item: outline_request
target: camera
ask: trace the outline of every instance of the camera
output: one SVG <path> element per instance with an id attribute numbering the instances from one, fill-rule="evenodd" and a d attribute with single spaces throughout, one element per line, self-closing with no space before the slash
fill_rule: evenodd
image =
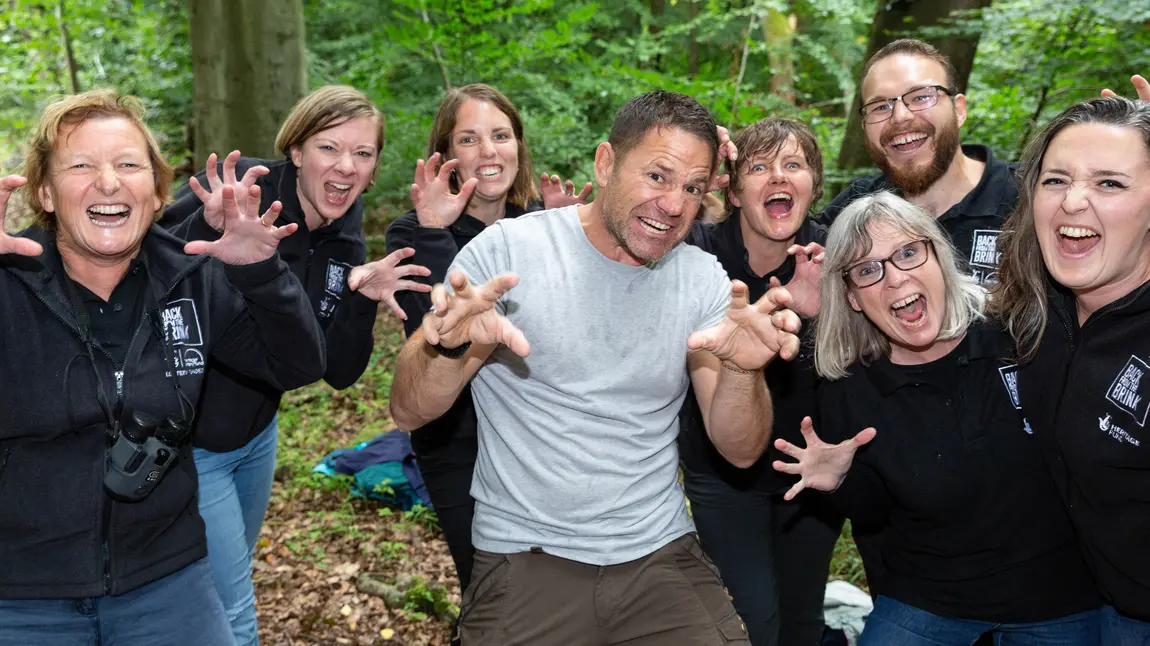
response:
<path id="1" fill-rule="evenodd" d="M 107 450 L 104 483 L 105 489 L 113 498 L 126 502 L 137 502 L 146 498 L 170 469 L 178 461 L 180 444 L 188 434 L 189 425 L 182 420 L 169 416 L 161 422 L 148 413 L 137 411 L 123 428 L 110 434 L 114 439 Z"/>

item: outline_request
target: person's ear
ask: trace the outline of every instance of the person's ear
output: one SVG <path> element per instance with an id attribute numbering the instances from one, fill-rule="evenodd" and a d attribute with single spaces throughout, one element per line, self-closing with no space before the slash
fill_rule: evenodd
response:
<path id="1" fill-rule="evenodd" d="M 847 298 L 850 305 L 854 311 L 858 312 L 862 312 L 861 304 L 859 304 L 852 291 L 848 289 L 847 294 Z"/>
<path id="2" fill-rule="evenodd" d="M 742 208 L 741 201 L 733 191 L 726 191 L 726 196 L 727 200 L 737 208 Z"/>
<path id="3" fill-rule="evenodd" d="M 594 166 L 596 181 L 600 188 L 607 186 L 614 172 L 615 161 L 615 153 L 609 142 L 602 142 L 596 149 Z"/>
<path id="4" fill-rule="evenodd" d="M 37 195 L 43 211 L 48 212 L 54 212 L 56 211 L 52 194 L 49 182 L 44 182 L 37 191 Z"/>
<path id="5" fill-rule="evenodd" d="M 961 128 L 965 122 L 967 115 L 967 108 L 965 96 L 962 94 L 956 94 L 953 99 L 957 127 Z"/>
<path id="6" fill-rule="evenodd" d="M 296 168 L 300 168 L 302 165 L 302 148 L 298 145 L 292 145 L 289 151 L 292 163 Z"/>

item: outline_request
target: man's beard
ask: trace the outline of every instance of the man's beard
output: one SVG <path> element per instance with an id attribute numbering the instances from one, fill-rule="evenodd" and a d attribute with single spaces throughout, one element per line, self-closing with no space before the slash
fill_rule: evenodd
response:
<path id="1" fill-rule="evenodd" d="M 630 255 L 648 265 L 652 265 L 658 262 L 676 245 L 682 240 L 677 240 L 672 244 L 666 247 L 656 257 L 648 253 L 642 253 L 631 243 L 628 228 L 631 213 L 619 214 L 609 207 L 613 197 L 605 193 L 602 215 L 606 229 L 619 245 Z"/>
<path id="2" fill-rule="evenodd" d="M 949 123 L 938 129 L 927 123 L 929 129 L 927 133 L 934 141 L 934 153 L 929 163 L 924 166 L 906 167 L 894 167 L 886 156 L 886 147 L 890 140 L 902 133 L 897 132 L 883 137 L 879 147 L 874 145 L 867 138 L 867 148 L 872 160 L 906 197 L 920 195 L 933 186 L 947 171 L 960 145 L 957 121 L 952 119 Z"/>

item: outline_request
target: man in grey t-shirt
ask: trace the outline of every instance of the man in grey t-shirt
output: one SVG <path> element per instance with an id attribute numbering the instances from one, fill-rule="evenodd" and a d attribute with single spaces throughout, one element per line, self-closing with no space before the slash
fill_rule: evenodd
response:
<path id="1" fill-rule="evenodd" d="M 468 646 L 524 644 L 747 644 L 744 631 L 713 566 L 698 546 L 677 480 L 677 413 L 692 384 L 713 443 L 728 460 L 739 466 L 753 464 L 769 442 L 772 411 L 761 369 L 779 353 L 789 359 L 797 350 L 798 317 L 783 308 L 790 296 L 780 287 L 750 305 L 745 284 L 730 282 L 712 255 L 681 244 L 715 175 L 719 145 L 715 124 L 699 103 L 683 95 L 655 91 L 632 100 L 618 112 L 609 140 L 597 149 L 595 168 L 601 194 L 593 203 L 525 216 L 491 226 L 460 252 L 449 274 L 450 286 L 437 286 L 432 294 L 434 310 L 401 352 L 391 395 L 392 415 L 402 429 L 416 429 L 444 412 L 470 380 L 479 422 L 479 453 L 474 481 L 476 566 L 462 606 L 461 634 Z"/>

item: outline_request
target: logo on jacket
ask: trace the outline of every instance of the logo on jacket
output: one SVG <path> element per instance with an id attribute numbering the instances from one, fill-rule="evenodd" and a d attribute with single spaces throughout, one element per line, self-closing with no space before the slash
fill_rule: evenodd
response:
<path id="1" fill-rule="evenodd" d="M 1150 399 L 1147 395 L 1143 378 L 1150 370 L 1150 365 L 1135 356 L 1131 356 L 1107 391 L 1106 398 L 1113 404 L 1130 415 L 1140 427 L 1144 427 L 1150 407 Z"/>
<path id="2" fill-rule="evenodd" d="M 166 342 L 170 345 L 198 346 L 202 345 L 202 336 L 195 305 L 192 299 L 184 299 L 171 300 L 161 313 L 161 319 Z"/>
<path id="3" fill-rule="evenodd" d="M 1016 409 L 1021 410 L 1020 398 L 1019 396 L 1017 378 L 1017 365 L 1008 365 L 999 368 L 1000 375 L 1012 403 Z"/>
<path id="4" fill-rule="evenodd" d="M 351 267 L 350 265 L 330 259 L 328 261 L 326 272 L 325 291 L 332 296 L 337 298 L 342 295 Z"/>
<path id="5" fill-rule="evenodd" d="M 982 284 L 997 283 L 996 272 L 999 265 L 1000 254 L 997 248 L 997 241 L 1000 234 L 1000 230 L 974 230 L 969 261 L 972 275 Z"/>
<path id="6" fill-rule="evenodd" d="M 1140 446 L 1140 441 L 1132 436 L 1112 421 L 1109 413 L 1099 419 L 1099 426 L 1100 430 L 1109 435 L 1115 439 L 1132 444 L 1134 446 Z"/>

